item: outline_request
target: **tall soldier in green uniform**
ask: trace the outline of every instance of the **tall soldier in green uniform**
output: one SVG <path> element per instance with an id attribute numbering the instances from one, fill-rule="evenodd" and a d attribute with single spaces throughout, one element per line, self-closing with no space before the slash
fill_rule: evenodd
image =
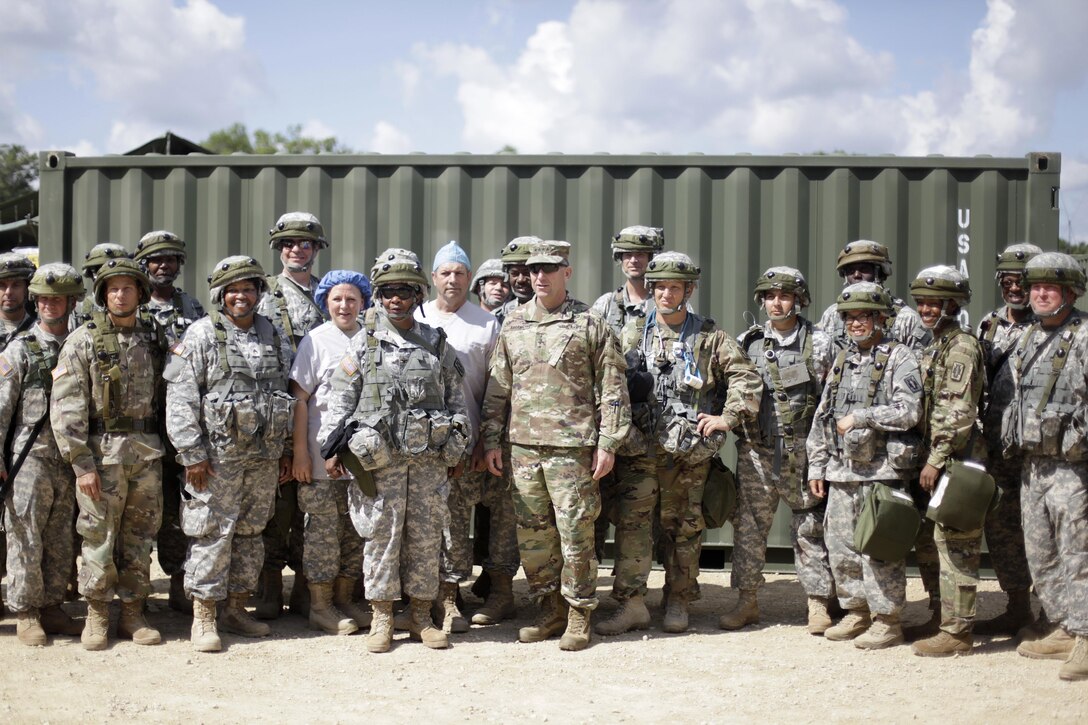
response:
<path id="1" fill-rule="evenodd" d="M 165 336 L 157 325 L 149 326 L 138 318 L 138 305 L 150 299 L 150 284 L 144 272 L 132 259 L 111 259 L 96 274 L 94 290 L 97 301 L 106 311 L 93 313 L 92 319 L 67 337 L 53 375 L 50 422 L 62 457 L 76 473 L 78 515 L 77 531 L 83 538 L 79 589 L 89 603 L 82 639 L 85 650 L 106 649 L 110 603 L 115 594 L 122 600 L 117 635 L 143 645 L 160 643 L 160 633 L 148 625 L 143 616 L 144 602 L 150 591 L 150 551 L 161 522 L 162 496 L 160 460 L 165 451 L 159 431 L 162 419 L 162 377 Z"/>
<path id="2" fill-rule="evenodd" d="M 534 242 L 527 260 L 535 297 L 507 315 L 491 363 L 491 372 L 481 417 L 487 465 L 494 475 L 504 475 L 502 436 L 505 428 L 510 444 L 519 547 L 531 594 L 540 601 L 540 616 L 535 624 L 518 631 L 521 642 L 542 641 L 565 630 L 559 645 L 564 650 L 583 650 L 590 641 L 590 611 L 597 606 L 593 524 L 600 510 L 599 480 L 613 468 L 616 452 L 630 424 L 630 406 L 624 376 L 625 364 L 614 337 L 604 320 L 567 294 L 570 245 L 562 241 Z"/>
<path id="3" fill-rule="evenodd" d="M 1005 305 L 986 315 L 978 325 L 977 336 L 982 344 L 986 363 L 988 385 L 985 391 L 982 418 L 983 431 L 988 447 L 988 469 L 1002 493 L 997 505 L 986 517 L 984 530 L 991 561 L 1001 589 L 1008 595 L 1006 610 L 991 620 L 975 621 L 973 633 L 986 635 L 999 634 L 1014 635 L 1034 621 L 1030 598 L 1031 578 L 1026 557 L 1021 519 L 1020 493 L 1023 458 L 1019 453 L 1007 459 L 1002 456 L 1001 435 L 1001 416 L 1014 394 L 1012 375 L 1012 356 L 1020 337 L 1036 320 L 1029 306 L 1027 287 L 1023 280 L 1023 270 L 1028 260 L 1043 251 L 1037 246 L 1029 243 L 1018 243 L 1009 246 L 998 255 L 995 277 Z"/>
<path id="4" fill-rule="evenodd" d="M 655 422 L 652 439 L 655 449 L 658 509 L 664 552 L 666 610 L 663 625 L 665 632 L 679 633 L 687 630 L 689 603 L 699 597 L 697 581 L 703 529 L 702 498 L 712 459 L 723 445 L 726 433 L 757 414 L 763 386 L 759 376 L 734 339 L 709 319 L 689 311 L 688 305 L 697 285 L 701 271 L 685 253 L 665 252 L 651 259 L 645 276 L 656 307 L 646 318 L 631 318 L 623 332 L 624 345 L 636 349 L 654 380 Z M 644 525 L 639 530 L 642 551 L 647 550 L 651 529 Z"/>
<path id="5" fill-rule="evenodd" d="M 932 331 L 933 341 L 924 351 L 921 365 L 924 409 L 919 425 L 923 436 L 925 461 L 919 477 L 920 484 L 926 492 L 933 493 L 942 472 L 953 458 L 985 459 L 982 441 L 977 435 L 978 414 L 984 380 L 983 352 L 979 341 L 958 323 L 958 313 L 970 301 L 971 291 L 967 277 L 951 266 L 939 265 L 921 270 L 911 285 L 911 292 L 924 325 Z M 940 559 L 941 617 L 940 629 L 934 636 L 913 643 L 913 652 L 920 656 L 946 656 L 970 653 L 981 547 L 982 528 L 960 532 L 937 522 L 934 536 Z"/>

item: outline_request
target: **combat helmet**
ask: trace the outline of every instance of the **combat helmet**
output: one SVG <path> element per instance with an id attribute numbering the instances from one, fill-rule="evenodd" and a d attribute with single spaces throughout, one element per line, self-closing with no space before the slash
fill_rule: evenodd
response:
<path id="1" fill-rule="evenodd" d="M 968 278 L 954 267 L 947 265 L 937 265 L 922 269 L 910 285 L 910 295 L 916 298 L 949 299 L 965 304 L 971 300 L 971 291 Z"/>
<path id="2" fill-rule="evenodd" d="M 645 279 L 648 285 L 656 281 L 671 280 L 678 280 L 688 282 L 695 282 L 699 280 L 701 270 L 688 255 L 680 252 L 671 251 L 661 253 L 649 262 L 645 275 Z"/>
<path id="3" fill-rule="evenodd" d="M 177 256 L 183 264 L 186 260 L 185 243 L 174 233 L 163 230 L 146 233 L 137 244 L 133 258 L 139 262 L 151 258 L 161 256 Z"/>
<path id="4" fill-rule="evenodd" d="M 268 288 L 264 269 L 256 259 L 245 255 L 234 255 L 223 259 L 214 267 L 207 279 L 209 284 L 211 301 L 216 304 L 222 304 L 224 291 L 230 284 L 244 280 L 251 279 L 256 282 L 258 295 L 263 294 Z"/>
<path id="5" fill-rule="evenodd" d="M 0 279 L 22 279 L 28 281 L 32 278 L 36 270 L 34 263 L 30 258 L 16 252 L 5 252 L 0 255 Z"/>
<path id="6" fill-rule="evenodd" d="M 860 310 L 879 311 L 888 317 L 894 313 L 893 301 L 888 291 L 884 289 L 881 284 L 869 282 L 859 282 L 847 286 L 841 291 L 836 304 L 836 313 L 842 314 L 849 311 Z"/>
<path id="7" fill-rule="evenodd" d="M 504 246 L 501 252 L 501 261 L 505 270 L 510 266 L 527 264 L 526 263 L 530 254 L 530 247 L 534 244 L 544 241 L 539 237 L 531 235 L 517 237 Z"/>
<path id="8" fill-rule="evenodd" d="M 495 258 L 486 260 L 480 265 L 472 279 L 470 285 L 469 290 L 479 296 L 480 294 L 478 287 L 484 280 L 495 277 L 499 277 L 508 283 L 508 276 L 503 267 L 502 260 Z"/>
<path id="9" fill-rule="evenodd" d="M 313 242 L 317 250 L 326 249 L 329 245 L 322 225 L 315 215 L 307 212 L 287 212 L 280 217 L 273 228 L 269 230 L 270 239 L 269 244 L 270 248 L 276 250 L 281 249 L 282 239 L 305 239 Z"/>
<path id="10" fill-rule="evenodd" d="M 809 290 L 804 276 L 798 269 L 786 266 L 777 266 L 767 269 L 755 282 L 753 299 L 758 304 L 762 303 L 764 293 L 774 290 L 782 290 L 794 293 L 798 307 L 806 307 L 811 303 Z"/>
<path id="11" fill-rule="evenodd" d="M 29 282 L 28 291 L 30 298 L 34 299 L 39 296 L 69 296 L 82 299 L 86 292 L 81 274 L 73 266 L 63 263 L 48 263 L 37 269 Z"/>
<path id="12" fill-rule="evenodd" d="M 867 263 L 875 265 L 885 280 L 891 276 L 892 265 L 888 249 L 885 245 L 869 240 L 859 240 L 848 243 L 838 254 L 836 266 L 838 273 L 845 278 L 845 267 L 858 263 Z"/>
<path id="13" fill-rule="evenodd" d="M 1080 263 L 1070 255 L 1058 252 L 1043 252 L 1031 258 L 1026 264 L 1024 270 L 1024 284 L 1029 287 L 1033 284 L 1040 283 L 1048 283 L 1068 287 L 1079 297 L 1085 294 L 1086 277 L 1084 270 Z"/>
<path id="14" fill-rule="evenodd" d="M 1024 242 L 1013 244 L 997 255 L 995 278 L 999 280 L 1002 275 L 1008 273 L 1022 273 L 1027 262 L 1034 256 L 1044 251 L 1036 245 Z"/>
<path id="15" fill-rule="evenodd" d="M 111 242 L 105 242 L 95 245 L 85 256 L 85 260 L 82 266 L 83 276 L 89 279 L 93 279 L 99 268 L 112 259 L 130 258 L 129 252 L 122 246 Z"/>
<path id="16" fill-rule="evenodd" d="M 614 261 L 618 261 L 625 252 L 647 252 L 651 258 L 663 249 L 665 242 L 663 229 L 641 225 L 634 225 L 622 229 L 611 238 L 611 249 Z"/>
<path id="17" fill-rule="evenodd" d="M 94 299 L 102 309 L 107 307 L 105 299 L 106 287 L 106 282 L 109 278 L 119 276 L 128 276 L 136 279 L 140 292 L 139 304 L 145 304 L 151 299 L 151 284 L 149 278 L 138 263 L 126 256 L 110 260 L 101 266 L 95 276 L 94 287 Z"/>
<path id="18" fill-rule="evenodd" d="M 420 290 L 429 289 L 429 281 L 423 271 L 422 266 L 417 255 L 407 250 L 395 248 L 390 248 L 378 256 L 371 270 L 370 279 L 374 289 L 387 285 L 399 283 L 416 286 Z"/>

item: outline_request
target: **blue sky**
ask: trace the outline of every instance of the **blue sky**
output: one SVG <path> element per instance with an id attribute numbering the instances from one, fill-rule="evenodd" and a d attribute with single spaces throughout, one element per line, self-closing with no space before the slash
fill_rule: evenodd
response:
<path id="1" fill-rule="evenodd" d="M 775 153 L 838 149 L 866 153 L 1022 156 L 1031 150 L 1063 152 L 1063 232 L 1088 239 L 1088 143 L 1081 128 L 1086 109 L 1084 39 L 1088 34 L 1088 4 L 1079 0 L 869 0 L 645 0 L 378 2 L 195 0 L 0 0 L 0 143 L 21 143 L 33 149 L 62 148 L 83 155 L 123 152 L 169 129 L 193 140 L 236 121 L 274 131 L 298 122 L 315 135 L 334 135 L 352 148 L 389 153 L 410 151 L 490 153 L 509 143 L 524 152 L 634 152 Z"/>

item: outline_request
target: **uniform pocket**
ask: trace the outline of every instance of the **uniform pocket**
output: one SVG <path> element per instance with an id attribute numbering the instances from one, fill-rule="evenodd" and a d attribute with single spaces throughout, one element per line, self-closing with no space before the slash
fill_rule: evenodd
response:
<path id="1" fill-rule="evenodd" d="M 216 528 L 215 521 L 210 508 L 206 503 L 198 499 L 190 497 L 187 493 L 183 493 L 180 513 L 181 527 L 184 534 L 194 538 L 203 538 L 212 534 Z"/>
<path id="2" fill-rule="evenodd" d="M 852 461 L 867 463 L 873 461 L 876 451 L 876 433 L 873 429 L 865 428 L 852 428 L 843 437 L 843 454 Z"/>

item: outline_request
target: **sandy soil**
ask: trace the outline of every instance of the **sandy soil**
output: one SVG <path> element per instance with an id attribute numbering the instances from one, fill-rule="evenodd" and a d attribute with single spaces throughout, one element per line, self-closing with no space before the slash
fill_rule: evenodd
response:
<path id="1" fill-rule="evenodd" d="M 1057 678 L 1059 662 L 1029 660 L 1016 655 L 1013 642 L 1003 638 L 980 639 L 972 656 L 938 660 L 915 658 L 906 646 L 871 653 L 805 633 L 802 591 L 791 575 L 770 575 L 761 596 L 762 623 L 733 634 L 717 630 L 717 617 L 736 597 L 724 572 L 705 572 L 701 577 L 703 599 L 693 606 L 691 631 L 679 636 L 660 632 L 660 571 L 651 578 L 654 629 L 610 639 L 597 638 L 584 653 L 561 653 L 555 640 L 530 646 L 516 643 L 516 628 L 532 619 L 532 608 L 524 605 L 517 621 L 458 635 L 448 651 L 431 651 L 398 633 L 392 653 L 369 656 L 361 636 L 331 637 L 309 631 L 303 618 L 288 614 L 274 623 L 274 636 L 260 641 L 224 635 L 225 651 L 211 655 L 192 652 L 188 643 L 189 619 L 166 608 L 166 579 L 157 571 L 149 618 L 164 631 L 165 644 L 149 648 L 118 641 L 103 653 L 83 652 L 77 638 L 56 637 L 47 648 L 29 649 L 14 638 L 15 619 L 9 614 L 0 624 L 0 722 L 76 721 L 211 722 L 258 720 L 269 722 L 409 722 L 414 715 L 433 721 L 601 723 L 664 721 L 703 723 L 729 721 L 810 722 L 1088 722 L 1088 683 L 1064 683 Z M 908 588 L 907 621 L 921 621 L 927 614 L 920 580 L 911 579 Z M 998 612 L 1005 601 L 991 580 L 980 595 L 981 616 Z M 602 575 L 603 611 L 615 607 L 606 592 L 611 580 Z M 73 615 L 83 616 L 83 603 L 65 604 Z M 520 578 L 515 591 L 525 605 L 525 582 Z M 469 608 L 479 602 L 466 592 Z"/>

